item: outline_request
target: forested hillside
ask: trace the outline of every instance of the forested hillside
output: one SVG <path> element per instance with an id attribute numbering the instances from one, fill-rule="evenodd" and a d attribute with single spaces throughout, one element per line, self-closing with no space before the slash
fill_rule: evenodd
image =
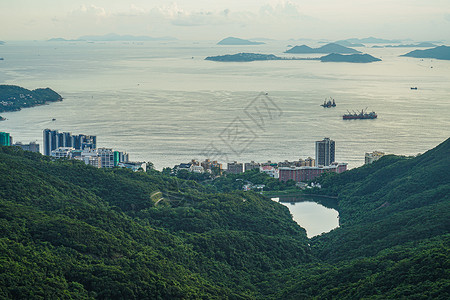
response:
<path id="1" fill-rule="evenodd" d="M 24 152 L 15 147 L 2 147 L 0 153 L 0 218 L 2 234 L 0 241 L 0 296 L 8 298 L 26 298 L 89 297 L 106 299 L 117 298 L 221 298 L 225 295 L 232 298 L 242 298 L 261 296 L 261 291 L 254 286 L 266 272 L 274 271 L 313 260 L 308 250 L 306 234 L 290 217 L 288 209 L 272 201 L 252 193 L 218 194 L 205 194 L 199 184 L 157 174 L 134 173 L 126 169 L 103 170 L 94 168 L 77 161 L 62 160 L 53 162 L 39 154 Z M 162 195 L 163 199 L 155 205 Z"/>
<path id="2" fill-rule="evenodd" d="M 21 108 L 31 107 L 45 104 L 51 102 L 62 101 L 63 98 L 56 92 L 49 88 L 40 88 L 33 90 L 29 90 L 18 86 L 10 85 L 0 85 L 0 112 L 4 112 L 21 110 Z"/>
<path id="3" fill-rule="evenodd" d="M 209 188 L 190 181 L 164 175 L 157 171 L 134 173 L 126 169 L 96 169 L 77 161 L 62 160 L 58 161 L 14 147 L 0 147 L 0 298 L 23 299 L 45 298 L 84 299 L 123 299 L 222 298 L 237 299 L 253 298 L 294 299 L 423 298 L 448 299 L 450 286 L 449 233 L 450 201 L 449 194 L 450 140 L 415 158 L 387 156 L 372 164 L 337 175 L 327 175 L 320 178 L 323 188 L 316 193 L 338 196 L 342 227 L 308 241 L 304 230 L 292 220 L 287 208 L 253 192 L 212 193 Z"/>

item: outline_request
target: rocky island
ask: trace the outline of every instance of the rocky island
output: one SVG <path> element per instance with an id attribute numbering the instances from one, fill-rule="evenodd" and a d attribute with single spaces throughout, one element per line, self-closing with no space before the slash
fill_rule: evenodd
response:
<path id="1" fill-rule="evenodd" d="M 357 54 L 345 55 L 333 53 L 322 57 L 320 57 L 320 61 L 323 62 L 339 62 L 360 63 L 369 63 L 379 61 L 381 61 L 381 59 L 372 56 L 368 54 Z"/>
<path id="2" fill-rule="evenodd" d="M 330 43 L 325 45 L 318 48 L 312 48 L 306 45 L 296 46 L 284 52 L 286 53 L 305 54 L 317 53 L 321 54 L 330 53 L 349 54 L 352 54 L 361 53 L 361 52 L 351 48 L 346 47 L 336 43 Z"/>
<path id="3" fill-rule="evenodd" d="M 257 45 L 266 44 L 263 42 L 256 42 L 248 40 L 232 37 L 228 37 L 218 42 L 217 45 Z"/>
<path id="4" fill-rule="evenodd" d="M 450 47 L 448 46 L 442 45 L 444 46 L 439 46 L 431 49 L 421 50 L 415 50 L 400 56 L 419 58 L 431 58 L 443 60 L 450 60 Z"/>
<path id="5" fill-rule="evenodd" d="M 29 90 L 18 86 L 12 85 L 0 85 L 0 112 L 18 111 L 23 108 L 46 104 L 46 103 L 51 102 L 62 101 L 62 96 L 57 93 L 49 88 L 40 88 L 33 90 Z"/>

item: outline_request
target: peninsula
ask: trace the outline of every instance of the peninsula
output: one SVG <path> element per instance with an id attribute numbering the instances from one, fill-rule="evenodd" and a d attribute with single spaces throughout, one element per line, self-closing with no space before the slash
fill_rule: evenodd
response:
<path id="1" fill-rule="evenodd" d="M 238 38 L 234 37 L 228 37 L 218 42 L 217 45 L 257 45 L 266 44 L 263 42 L 256 42 L 248 40 Z"/>
<path id="2" fill-rule="evenodd" d="M 49 88 L 40 88 L 33 90 L 29 90 L 18 86 L 12 85 L 0 85 L 0 112 L 4 112 L 17 111 L 27 107 L 33 107 L 38 105 L 42 105 L 51 102 L 62 101 L 62 96 L 57 93 Z"/>
<path id="3" fill-rule="evenodd" d="M 450 47 L 448 46 L 442 45 L 444 46 L 439 46 L 434 48 L 423 50 L 415 50 L 401 56 L 407 57 L 422 58 L 431 58 L 443 60 L 450 60 Z"/>
<path id="4" fill-rule="evenodd" d="M 351 48 L 346 47 L 336 43 L 330 43 L 325 45 L 318 48 L 312 48 L 306 45 L 296 46 L 284 52 L 287 53 L 301 54 L 320 53 L 324 53 L 322 54 L 329 53 L 350 54 L 352 54 L 361 53 L 361 52 Z"/>

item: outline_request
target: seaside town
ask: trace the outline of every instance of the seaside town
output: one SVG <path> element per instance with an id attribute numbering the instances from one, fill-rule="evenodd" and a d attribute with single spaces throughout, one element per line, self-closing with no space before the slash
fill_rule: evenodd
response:
<path id="1" fill-rule="evenodd" d="M 256 169 L 274 178 L 284 182 L 292 180 L 300 187 L 305 187 L 307 182 L 311 181 L 323 174 L 328 172 L 341 173 L 347 170 L 347 163 L 335 162 L 336 142 L 328 138 L 315 142 L 315 158 L 310 157 L 293 161 L 274 162 L 270 161 L 261 163 L 253 161 L 244 163 L 235 161 L 227 163 L 226 169 L 222 162 L 208 160 L 200 161 L 194 159 L 187 163 L 181 163 L 171 168 L 171 174 L 176 175 L 182 170 L 198 174 L 208 173 L 213 177 L 219 177 L 225 174 L 237 174 Z M 75 135 L 69 132 L 61 132 L 57 130 L 45 129 L 43 133 L 43 154 L 58 159 L 62 158 L 79 160 L 96 168 L 108 168 L 119 167 L 126 168 L 136 171 L 147 171 L 148 163 L 130 161 L 128 153 L 107 148 L 97 148 L 97 137 L 83 134 Z M 35 142 L 24 144 L 20 142 L 13 143 L 13 137 L 8 133 L 0 131 L 0 146 L 16 146 L 26 151 L 40 152 L 40 145 Z M 385 155 L 383 152 L 376 151 L 369 153 L 365 153 L 365 164 L 370 164 Z M 243 190 L 261 189 L 261 187 L 248 184 L 243 186 Z"/>

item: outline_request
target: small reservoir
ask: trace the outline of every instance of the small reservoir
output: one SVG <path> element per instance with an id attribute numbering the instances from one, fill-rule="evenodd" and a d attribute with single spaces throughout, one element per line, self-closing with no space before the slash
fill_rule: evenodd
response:
<path id="1" fill-rule="evenodd" d="M 335 228 L 339 227 L 339 212 L 334 208 L 337 208 L 336 200 L 317 196 L 309 196 L 300 195 L 296 196 L 282 196 L 271 199 L 288 207 L 293 218 L 300 226 L 306 229 L 308 238 L 328 232 Z"/>

